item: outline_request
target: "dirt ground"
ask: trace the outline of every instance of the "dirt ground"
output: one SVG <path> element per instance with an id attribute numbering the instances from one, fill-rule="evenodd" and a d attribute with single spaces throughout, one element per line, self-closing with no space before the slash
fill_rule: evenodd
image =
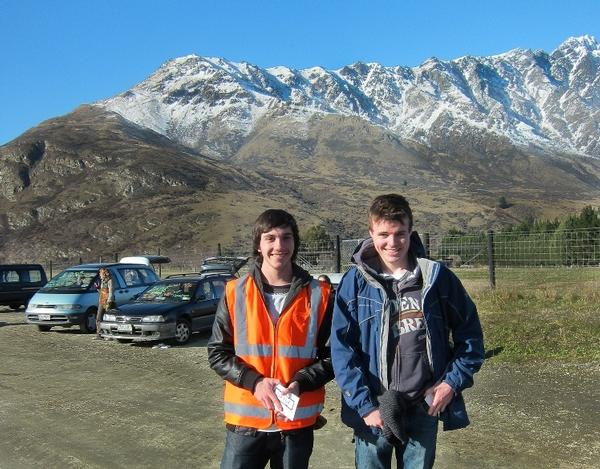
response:
<path id="1" fill-rule="evenodd" d="M 0 469 L 38 468 L 154 468 L 171 467 L 218 468 L 223 447 L 224 429 L 222 422 L 222 381 L 207 367 L 207 334 L 196 336 L 187 346 L 160 349 L 147 345 L 131 345 L 108 341 L 96 341 L 74 329 L 58 329 L 43 333 L 24 323 L 23 311 L 13 312 L 0 306 Z M 475 387 L 465 393 L 472 423 L 467 429 L 439 434 L 436 468 L 600 468 L 600 363 L 571 365 L 560 363 L 522 366 L 501 364 L 491 358 L 477 376 Z M 311 461 L 312 468 L 354 468 L 351 432 L 339 422 L 339 393 L 334 383 L 329 383 L 325 414 L 329 424 L 315 433 L 315 448 Z"/>

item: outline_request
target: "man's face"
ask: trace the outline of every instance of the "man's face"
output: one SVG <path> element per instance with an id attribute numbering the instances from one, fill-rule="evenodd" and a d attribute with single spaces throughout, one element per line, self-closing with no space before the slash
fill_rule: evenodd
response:
<path id="1" fill-rule="evenodd" d="M 260 242 L 258 250 L 261 254 L 263 258 L 263 267 L 267 267 L 279 271 L 289 268 L 294 251 L 295 246 L 293 232 L 291 227 L 276 227 L 267 232 L 261 234 Z"/>
<path id="2" fill-rule="evenodd" d="M 375 249 L 379 255 L 383 265 L 392 273 L 400 268 L 405 269 L 409 269 L 408 257 L 408 253 L 410 245 L 410 238 L 411 230 L 409 229 L 408 220 L 405 218 L 403 222 L 394 220 L 376 219 L 371 221 L 371 226 L 369 231 L 370 235 L 373 240 Z"/>

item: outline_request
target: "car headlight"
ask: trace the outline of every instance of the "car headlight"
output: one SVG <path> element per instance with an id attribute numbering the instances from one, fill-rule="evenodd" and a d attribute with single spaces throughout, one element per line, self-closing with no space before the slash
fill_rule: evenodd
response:
<path id="1" fill-rule="evenodd" d="M 145 322 L 165 322 L 165 317 L 162 315 L 151 315 L 153 316 L 149 316 L 143 317 L 142 321 Z"/>
<path id="2" fill-rule="evenodd" d="M 56 309 L 65 310 L 78 310 L 82 308 L 83 307 L 79 304 L 64 304 L 60 305 L 56 305 Z"/>
<path id="3" fill-rule="evenodd" d="M 116 316 L 113 314 L 104 314 L 103 317 L 103 321 L 113 321 L 113 323 L 116 319 Z"/>

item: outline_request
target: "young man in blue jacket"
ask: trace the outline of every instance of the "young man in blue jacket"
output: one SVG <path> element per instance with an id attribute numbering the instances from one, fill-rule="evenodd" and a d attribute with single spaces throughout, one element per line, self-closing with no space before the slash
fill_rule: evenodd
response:
<path id="1" fill-rule="evenodd" d="M 434 464 L 438 424 L 442 420 L 444 430 L 463 428 L 469 424 L 461 391 L 473 385 L 473 376 L 480 368 L 484 358 L 483 336 L 476 308 L 456 276 L 442 264 L 426 259 L 421 241 L 413 228 L 412 212 L 405 198 L 395 193 L 376 197 L 369 210 L 369 237 L 358 246 L 352 259 L 355 264 L 344 276 L 338 287 L 333 316 L 331 336 L 331 352 L 336 381 L 342 391 L 342 421 L 354 430 L 356 468 L 390 468 L 395 449 L 398 468 L 430 468 Z"/>

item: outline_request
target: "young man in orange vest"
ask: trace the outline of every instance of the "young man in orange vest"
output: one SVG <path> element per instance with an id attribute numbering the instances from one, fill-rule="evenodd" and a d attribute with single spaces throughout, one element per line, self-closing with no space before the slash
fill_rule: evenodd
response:
<path id="1" fill-rule="evenodd" d="M 272 469 L 307 469 L 313 446 L 313 430 L 324 404 L 325 394 L 324 385 L 333 378 L 333 374 L 328 343 L 331 324 L 330 286 L 312 278 L 310 274 L 294 263 L 299 245 L 298 227 L 293 216 L 283 210 L 270 209 L 262 213 L 255 222 L 253 233 L 253 253 L 256 260 L 249 273 L 227 284 L 225 294 L 218 308 L 208 349 L 209 364 L 225 381 L 224 407 L 227 432 L 224 453 L 221 463 L 221 469 L 264 469 L 269 462 Z M 282 403 L 276 394 L 276 386 L 284 395 L 293 394 L 300 398 L 293 419 L 288 419 L 283 413 Z"/>

